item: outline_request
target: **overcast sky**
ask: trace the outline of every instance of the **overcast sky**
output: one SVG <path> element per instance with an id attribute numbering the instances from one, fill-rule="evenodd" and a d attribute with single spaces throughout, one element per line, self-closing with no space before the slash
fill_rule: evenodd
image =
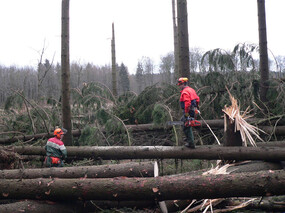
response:
<path id="1" fill-rule="evenodd" d="M 137 62 L 144 56 L 150 57 L 158 67 L 160 57 L 173 50 L 173 34 L 171 0 L 70 0 L 70 60 L 83 64 L 88 62 L 98 65 L 111 64 L 111 47 L 112 21 L 115 25 L 116 57 L 118 64 L 124 63 L 128 68 L 130 73 L 135 73 Z M 42 48 L 46 48 L 44 57 L 51 61 L 54 55 L 56 62 L 60 62 L 61 34 L 61 0 L 0 0 L 0 24 L 1 28 L 0 39 L 0 64 L 7 66 L 13 65 L 22 66 L 31 66 L 35 67 L 39 59 Z M 231 49 L 237 44 L 246 42 L 258 44 L 257 0 L 188 0 L 189 48 L 199 47 L 204 51 L 216 48 Z M 266 0 L 267 37 L 269 49 L 276 55 L 285 55 L 285 30 L 284 26 L 285 14 L 285 0 Z"/>

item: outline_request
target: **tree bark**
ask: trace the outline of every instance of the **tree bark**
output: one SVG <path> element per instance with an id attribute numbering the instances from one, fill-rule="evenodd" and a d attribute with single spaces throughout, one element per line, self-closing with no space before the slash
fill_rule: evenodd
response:
<path id="1" fill-rule="evenodd" d="M 155 131 L 159 129 L 163 129 L 166 127 L 161 126 L 155 126 L 152 124 L 142 124 L 138 125 L 128 125 L 127 128 L 135 132 L 140 131 Z M 264 131 L 268 134 L 283 135 L 285 135 L 285 126 L 275 126 L 277 127 L 269 126 L 258 126 L 258 128 Z M 201 123 L 201 127 L 195 127 L 195 129 L 206 128 L 207 128 L 206 122 L 212 129 L 213 127 L 218 128 L 224 128 L 224 120 L 222 119 L 217 119 L 215 120 L 208 120 L 202 121 L 204 120 L 199 120 Z M 259 121 L 255 119 L 254 120 L 250 120 L 247 122 L 254 124 L 254 122 Z M 172 124 L 171 126 L 169 126 L 166 128 L 172 128 Z"/>
<path id="2" fill-rule="evenodd" d="M 266 110 L 266 102 L 268 101 L 266 96 L 267 94 L 268 88 L 269 72 L 268 59 L 267 42 L 266 21 L 265 4 L 265 0 L 257 0 L 258 13 L 258 17 L 259 37 L 259 45 L 260 65 L 260 76 L 261 74 L 260 81 L 260 98 L 263 104 L 263 109 Z"/>
<path id="3" fill-rule="evenodd" d="M 0 170 L 0 178 L 5 179 L 24 179 L 45 178 L 109 178 L 122 176 L 131 177 L 154 177 L 154 162 L 143 162 L 139 163 L 133 162 L 128 163 L 93 166 L 70 167 L 54 168 L 29 169 Z"/>
<path id="4" fill-rule="evenodd" d="M 49 138 L 54 137 L 53 133 L 51 132 L 49 133 L 41 133 L 33 135 L 27 135 L 17 136 L 10 138 L 1 138 L 0 140 L 0 144 L 9 144 L 20 141 L 26 142 L 24 141 L 32 141 L 44 138 Z M 73 136 L 76 137 L 80 136 L 81 134 L 81 130 L 73 130 L 72 133 Z"/>
<path id="5" fill-rule="evenodd" d="M 178 27 L 178 39 L 179 51 L 178 49 L 179 57 L 179 62 L 178 67 L 180 75 L 180 77 L 186 77 L 190 80 L 190 66 L 189 51 L 188 30 L 188 23 L 187 4 L 187 0 L 177 0 L 177 7 Z"/>
<path id="6" fill-rule="evenodd" d="M 24 141 L 35 140 L 43 138 L 48 138 L 53 137 L 53 133 L 39 133 L 41 134 L 29 135 L 17 136 L 10 138 L 0 138 L 0 144 L 10 144 L 19 141 Z M 164 130 L 165 128 L 164 126 L 155 126 L 152 124 L 141 124 L 139 125 L 126 125 L 127 129 L 133 132 L 147 131 L 151 131 Z M 224 126 L 224 120 L 222 119 L 217 119 L 215 120 L 200 120 L 201 124 L 201 127 L 197 127 L 196 129 L 205 128 L 207 128 L 206 122 L 211 128 L 223 128 Z M 285 135 L 285 126 L 278 126 L 274 127 L 268 126 L 259 126 L 260 129 L 264 131 L 268 134 L 283 135 Z M 81 134 L 81 130 L 73 130 L 71 134 L 75 137 L 79 137 Z M 171 130 L 172 126 L 169 126 L 167 128 Z M 249 121 L 249 123 L 254 123 L 250 121 Z M 253 121 L 257 121 L 259 120 L 255 120 Z"/>
<path id="7" fill-rule="evenodd" d="M 174 82 L 176 82 L 179 77 L 180 77 L 178 67 L 179 60 L 179 56 L 178 35 L 177 23 L 176 10 L 176 0 L 172 0 L 172 12 L 173 28 L 174 46 Z"/>
<path id="8" fill-rule="evenodd" d="M 193 150 L 183 147 L 175 146 L 177 147 L 167 146 L 113 146 L 109 147 L 103 146 L 82 146 L 80 147 L 67 147 L 68 156 L 73 156 L 97 159 L 102 159 L 106 160 L 111 159 L 202 159 L 211 160 L 215 159 L 234 160 L 256 160 L 279 161 L 285 161 L 285 148 L 276 147 L 223 147 L 203 146 Z M 37 147 L 16 146 L 10 148 L 19 154 L 28 155 L 45 155 L 46 153 L 43 147 Z"/>
<path id="9" fill-rule="evenodd" d="M 114 96 L 117 96 L 117 81 L 116 62 L 115 44 L 115 36 L 114 27 L 114 23 L 112 23 L 112 34 L 111 47 L 112 63 L 112 91 Z"/>
<path id="10" fill-rule="evenodd" d="M 36 213 L 70 213 L 77 212 L 82 213 L 84 212 L 83 207 L 83 205 L 77 205 L 73 203 L 59 203 L 48 201 L 23 200 L 25 201 L 20 201 L 12 203 L 0 205 L 0 212 L 11 213 L 19 213 L 23 212 Z"/>
<path id="11" fill-rule="evenodd" d="M 39 200 L 26 200 L 10 203 L 0 205 L 0 212 L 11 213 L 25 212 L 34 213 L 72 213 L 77 212 L 75 213 L 97 212 L 103 209 L 120 208 L 130 208 L 139 209 L 150 208 L 154 208 L 156 205 L 155 201 L 120 201 L 122 202 L 116 201 L 89 201 L 65 202 L 37 201 Z"/>
<path id="12" fill-rule="evenodd" d="M 232 121 L 227 114 L 224 114 L 225 117 L 224 118 L 226 123 L 224 129 L 224 146 L 242 146 L 242 141 L 240 133 L 240 131 L 235 131 L 235 124 L 236 120 L 235 119 Z"/>
<path id="13" fill-rule="evenodd" d="M 61 46 L 61 80 L 62 86 L 61 90 L 62 112 L 62 122 L 63 128 L 67 129 L 67 132 L 63 139 L 65 145 L 69 146 L 72 145 L 72 133 L 71 135 L 72 130 L 71 117 L 70 96 L 70 67 L 69 46 L 69 0 L 62 0 L 62 25 Z"/>
<path id="14" fill-rule="evenodd" d="M 254 212 L 253 209 L 263 210 L 262 213 L 263 211 L 268 212 L 284 212 L 285 210 L 285 206 L 284 197 L 283 199 L 281 198 L 283 202 L 278 202 L 278 197 L 274 196 L 274 197 L 263 197 L 261 202 L 260 199 L 255 200 L 251 202 L 246 206 L 242 209 L 247 210 L 252 210 L 253 213 Z M 232 200 L 226 200 L 225 203 L 226 206 L 237 206 L 245 202 L 245 199 L 234 199 Z M 258 212 L 260 212 L 259 210 Z"/>
<path id="15" fill-rule="evenodd" d="M 154 200 L 195 199 L 237 197 L 263 196 L 280 195 L 285 195 L 285 171 L 266 171 L 241 174 L 218 175 L 210 176 L 176 176 L 172 177 L 168 176 L 151 178 L 124 178 L 84 179 L 80 180 L 68 179 L 30 179 L 14 180 L 8 179 L 0 181 L 0 199 L 24 199 L 64 200 Z"/>

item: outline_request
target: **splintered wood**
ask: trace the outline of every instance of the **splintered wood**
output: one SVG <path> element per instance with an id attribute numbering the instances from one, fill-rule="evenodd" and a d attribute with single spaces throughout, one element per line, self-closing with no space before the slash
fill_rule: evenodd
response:
<path id="1" fill-rule="evenodd" d="M 229 118 L 232 123 L 235 123 L 235 132 L 239 131 L 241 135 L 242 141 L 244 145 L 244 146 L 248 146 L 248 142 L 249 143 L 253 146 L 257 146 L 253 138 L 253 136 L 254 136 L 263 142 L 264 142 L 262 138 L 260 138 L 258 131 L 265 132 L 260 129 L 248 123 L 245 119 L 249 118 L 251 116 L 247 116 L 247 115 L 249 108 L 249 106 L 241 115 L 237 100 L 231 95 L 229 91 L 228 91 L 232 105 L 230 106 L 225 106 L 223 110 L 223 111 Z M 227 128 L 226 123 L 226 116 L 224 116 L 224 121 L 225 129 Z"/>

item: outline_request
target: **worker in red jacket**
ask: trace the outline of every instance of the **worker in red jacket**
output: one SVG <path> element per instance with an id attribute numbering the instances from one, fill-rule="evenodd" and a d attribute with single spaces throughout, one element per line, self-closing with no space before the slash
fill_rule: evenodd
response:
<path id="1" fill-rule="evenodd" d="M 180 104 L 183 111 L 183 117 L 180 119 L 185 122 L 190 120 L 194 120 L 195 114 L 195 113 L 199 107 L 200 98 L 199 97 L 194 89 L 188 86 L 188 78 L 182 77 L 178 79 L 178 85 L 181 91 L 179 92 L 181 93 L 180 100 Z M 191 125 L 184 125 L 183 130 L 185 134 L 186 138 L 186 142 L 185 146 L 194 149 L 195 147 L 194 141 L 194 137 Z"/>
<path id="2" fill-rule="evenodd" d="M 67 153 L 66 148 L 62 140 L 64 135 L 64 134 L 68 131 L 63 128 L 56 128 L 54 131 L 54 135 L 55 137 L 48 139 L 47 143 L 45 147 L 46 153 L 47 157 L 46 155 L 45 163 L 47 167 L 62 167 L 63 165 L 63 160 L 67 157 Z"/>

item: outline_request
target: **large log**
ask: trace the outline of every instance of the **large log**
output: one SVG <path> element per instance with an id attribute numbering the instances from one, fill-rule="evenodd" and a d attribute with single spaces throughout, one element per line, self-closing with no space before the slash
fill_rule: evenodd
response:
<path id="1" fill-rule="evenodd" d="M 157 200 L 194 199 L 237 197 L 266 196 L 275 195 L 285 195 L 285 171 L 270 171 L 222 175 L 200 176 L 166 176 L 151 178 L 131 178 L 79 179 L 24 179 L 20 180 L 16 179 L 5 179 L 0 181 L 0 199 L 20 199 L 59 200 L 143 200 Z"/>
<path id="2" fill-rule="evenodd" d="M 58 203 L 47 201 L 46 201 L 45 201 L 23 200 L 25 201 L 20 201 L 12 203 L 0 205 L 0 212 L 11 213 L 29 212 L 30 213 L 59 213 L 72 213 L 74 212 L 83 213 L 82 208 L 83 210 L 83 205 L 80 206 L 73 203 L 67 203 L 69 204 L 63 203 Z"/>
<path id="3" fill-rule="evenodd" d="M 5 179 L 21 179 L 46 178 L 109 178 L 121 176 L 132 177 L 154 177 L 154 162 L 128 162 L 130 163 L 114 164 L 95 166 L 88 166 L 72 167 L 52 168 L 30 169 L 22 169 L 4 170 L 0 170 L 0 178 Z"/>
<path id="4" fill-rule="evenodd" d="M 73 156 L 98 159 L 172 159 L 202 159 L 211 160 L 215 159 L 232 160 L 256 160 L 279 161 L 285 161 L 285 148 L 265 147 L 222 147 L 204 146 L 194 149 L 190 149 L 179 146 L 174 147 L 170 146 L 87 146 L 73 147 L 67 147 L 68 156 Z M 27 155 L 45 155 L 45 151 L 43 147 L 27 146 L 15 146 L 9 148 L 20 154 Z"/>
<path id="5" fill-rule="evenodd" d="M 39 133 L 41 134 L 29 135 L 15 136 L 8 138 L 0 138 L 0 144 L 10 144 L 19 141 L 27 141 L 53 137 L 53 133 Z M 126 125 L 127 129 L 133 132 L 144 131 L 155 131 L 163 129 L 165 129 L 165 127 L 161 126 L 156 126 L 152 124 L 141 124 L 137 125 Z M 260 126 L 258 127 L 267 133 L 267 134 L 284 135 L 285 135 L 285 126 L 278 126 L 274 127 L 268 126 Z M 218 119 L 214 120 L 200 120 L 202 126 L 197 128 L 207 128 L 206 122 L 212 129 L 213 127 L 218 128 L 222 128 L 224 127 L 224 123 L 223 119 Z M 81 130 L 73 130 L 72 133 L 74 137 L 76 137 L 80 136 L 81 132 Z M 258 121 L 259 120 L 253 119 L 248 119 L 249 123 L 253 123 Z M 167 128 L 172 128 L 172 125 Z"/>
<path id="6" fill-rule="evenodd" d="M 251 210 L 251 212 L 277 212 L 282 213 L 280 212 L 285 212 L 285 207 L 284 196 L 279 196 L 281 197 L 275 196 L 273 197 L 263 197 L 262 200 L 258 199 L 254 200 L 244 207 L 244 212 L 247 212 L 247 210 Z M 243 198 L 239 199 L 229 199 L 224 201 L 224 205 L 229 206 L 235 206 L 242 205 L 245 201 L 251 199 L 249 198 Z M 239 212 L 241 212 L 241 209 L 239 209 Z"/>
<path id="7" fill-rule="evenodd" d="M 258 142 L 257 145 L 259 147 L 285 147 L 285 141 L 274 141 L 270 142 Z M 44 161 L 45 156 L 39 155 L 21 155 L 21 160 L 24 161 L 33 161 L 31 160 L 40 161 Z M 66 160 L 65 158 L 65 162 L 71 163 L 71 162 L 80 160 L 84 160 L 86 158 L 80 157 L 80 158 L 76 156 L 68 156 Z M 218 145 L 210 145 L 207 147 L 216 147 L 220 145 Z M 201 147 L 199 145 L 195 147 L 197 148 Z"/>
<path id="8" fill-rule="evenodd" d="M 10 144 L 19 141 L 27 141 L 36 140 L 44 138 L 49 138 L 54 137 L 53 134 L 54 133 L 38 133 L 40 134 L 30 135 L 26 135 L 16 136 L 8 138 L 0 138 L 0 144 Z M 73 130 L 72 133 L 73 136 L 76 137 L 80 136 L 81 132 L 81 130 Z"/>
<path id="9" fill-rule="evenodd" d="M 4 204 L 0 205 L 0 212 L 7 213 L 18 213 L 22 212 L 37 213 L 76 213 L 99 212 L 103 209 L 120 208 L 131 208 L 138 209 L 151 208 L 155 208 L 156 204 L 154 201 L 120 201 L 122 202 L 114 201 L 87 201 L 83 202 L 79 201 L 75 202 L 53 202 L 49 201 L 27 200 L 18 201 L 11 203 Z"/>
<path id="10" fill-rule="evenodd" d="M 155 126 L 152 124 L 142 124 L 138 125 L 131 125 L 127 126 L 127 128 L 133 131 L 154 131 L 162 129 L 164 129 L 164 127 L 160 126 Z M 270 134 L 281 135 L 285 135 L 285 126 L 275 126 L 277 127 L 269 126 L 259 126 L 257 127 L 265 132 L 265 133 Z M 198 129 L 201 128 L 208 128 L 206 124 L 207 124 L 212 128 L 224 128 L 224 120 L 222 119 L 218 119 L 214 120 L 208 120 L 202 121 L 204 120 L 199 120 L 201 123 L 201 127 L 194 127 Z M 253 119 L 252 119 L 248 122 L 254 125 L 254 123 L 258 121 L 259 120 Z M 168 128 L 172 128 L 172 126 L 168 126 Z"/>

